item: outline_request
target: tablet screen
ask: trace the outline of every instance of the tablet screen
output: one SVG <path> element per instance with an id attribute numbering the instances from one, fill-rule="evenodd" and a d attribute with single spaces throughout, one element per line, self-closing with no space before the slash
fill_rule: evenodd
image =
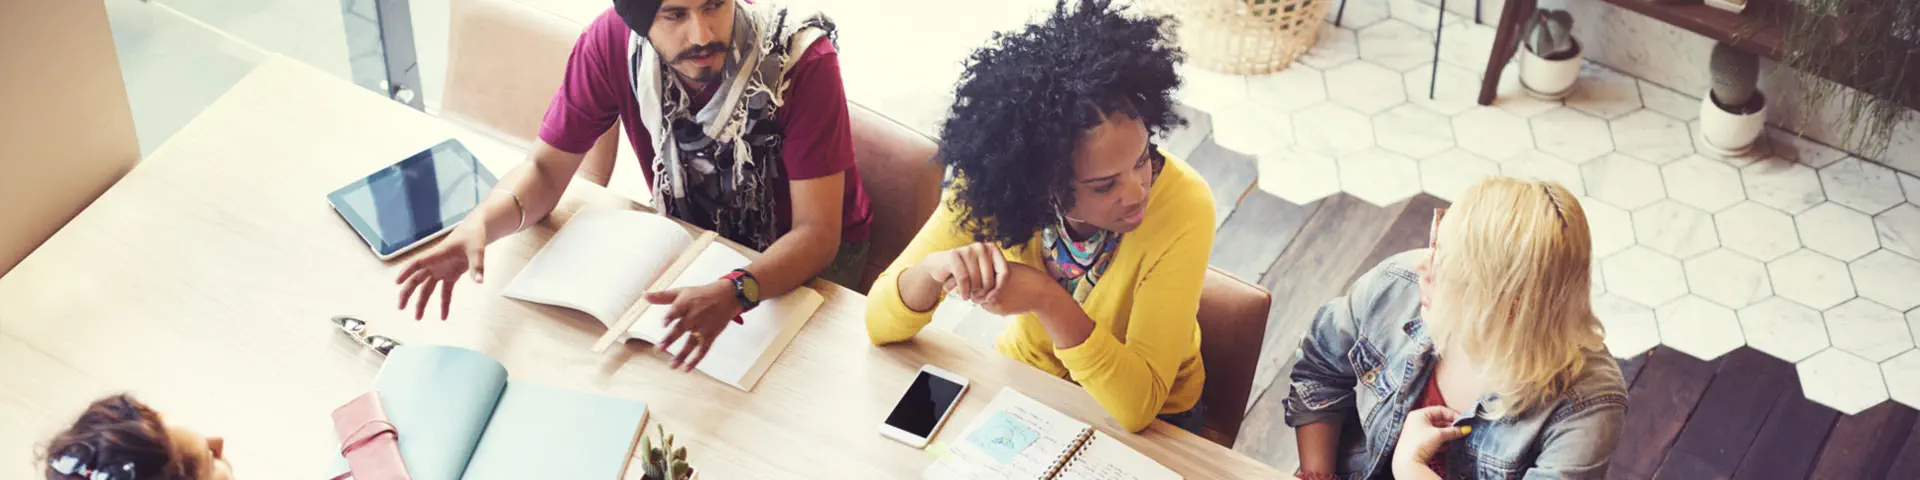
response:
<path id="1" fill-rule="evenodd" d="M 460 222 L 489 192 L 498 182 L 461 143 L 451 139 L 336 190 L 329 197 L 332 204 L 369 245 L 382 256 L 391 255 Z"/>

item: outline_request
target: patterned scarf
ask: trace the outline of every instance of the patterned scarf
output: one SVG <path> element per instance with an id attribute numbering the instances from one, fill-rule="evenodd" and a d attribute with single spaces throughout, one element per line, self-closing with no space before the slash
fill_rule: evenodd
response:
<path id="1" fill-rule="evenodd" d="M 629 66 L 644 125 L 652 138 L 656 155 L 651 160 L 655 209 L 759 250 L 765 250 L 777 236 L 772 188 L 785 178 L 781 165 L 782 129 L 775 117 L 788 85 L 785 75 L 805 49 L 817 39 L 833 35 L 832 22 L 820 13 L 777 6 L 765 0 L 752 4 L 736 1 L 734 31 L 717 94 L 696 112 L 692 111 L 693 95 L 640 33 L 633 33 Z"/>

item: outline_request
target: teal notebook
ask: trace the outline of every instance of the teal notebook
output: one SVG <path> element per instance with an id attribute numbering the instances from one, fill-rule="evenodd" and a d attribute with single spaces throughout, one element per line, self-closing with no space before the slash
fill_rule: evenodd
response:
<path id="1" fill-rule="evenodd" d="M 548 478 L 585 479 L 621 479 L 648 413 L 643 402 L 585 393 L 524 381 L 509 381 L 504 366 L 482 353 L 458 347 L 408 345 L 395 349 L 384 363 L 374 386 L 388 417 L 399 432 L 398 444 L 413 480 L 470 480 Z M 345 473 L 348 467 L 337 451 L 332 474 Z"/>

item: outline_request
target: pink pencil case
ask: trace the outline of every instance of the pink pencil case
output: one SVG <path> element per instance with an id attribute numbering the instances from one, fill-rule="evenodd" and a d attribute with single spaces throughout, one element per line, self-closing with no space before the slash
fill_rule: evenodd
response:
<path id="1" fill-rule="evenodd" d="M 398 447 L 398 431 L 388 420 L 376 392 L 368 392 L 337 408 L 332 415 L 341 443 L 341 453 L 348 460 L 349 472 L 332 479 L 339 480 L 350 478 L 356 480 L 411 480 Z"/>

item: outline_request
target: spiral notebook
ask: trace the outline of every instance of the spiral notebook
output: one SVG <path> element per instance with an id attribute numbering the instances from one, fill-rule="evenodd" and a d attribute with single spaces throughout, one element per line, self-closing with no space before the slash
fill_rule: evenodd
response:
<path id="1" fill-rule="evenodd" d="M 957 440 L 953 440 L 945 456 L 927 469 L 922 477 L 931 480 L 977 480 L 995 479 L 1176 480 L 1182 477 L 1113 437 L 1011 389 L 1002 389 Z"/>

